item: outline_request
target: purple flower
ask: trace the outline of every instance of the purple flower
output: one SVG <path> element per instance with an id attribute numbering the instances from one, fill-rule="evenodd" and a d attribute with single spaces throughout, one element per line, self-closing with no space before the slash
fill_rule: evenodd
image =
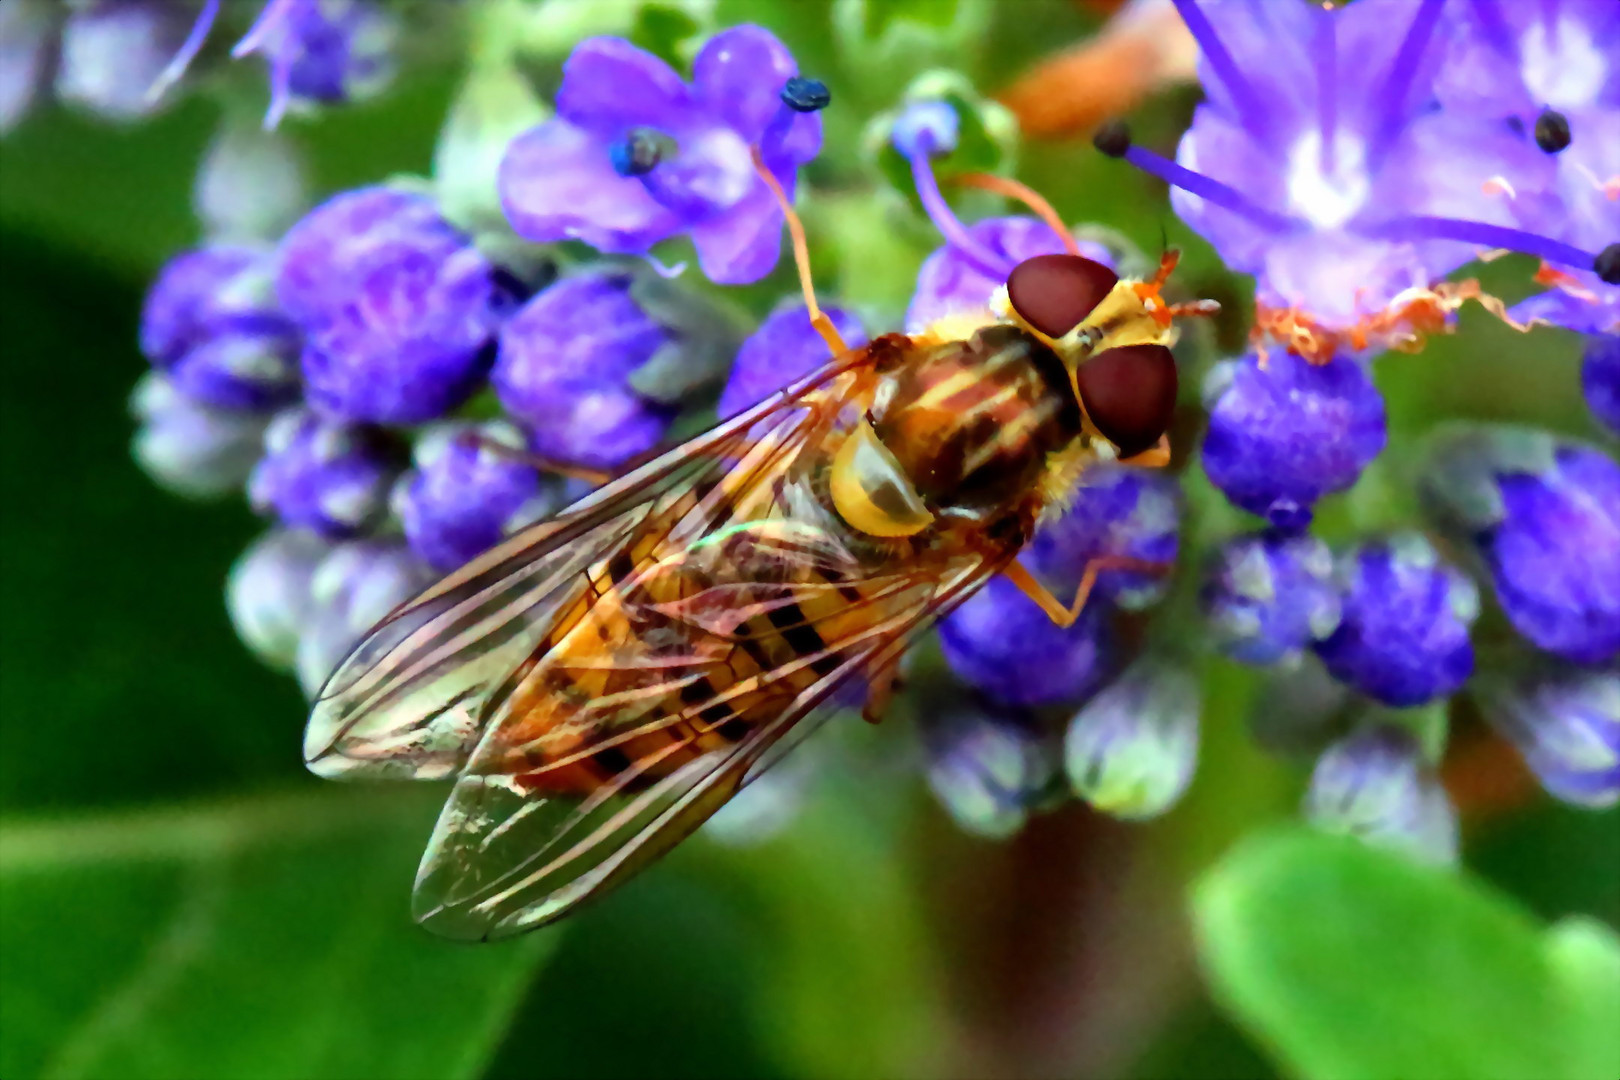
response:
<path id="1" fill-rule="evenodd" d="M 111 121 L 130 121 L 153 112 L 157 103 L 150 91 L 186 36 L 188 18 L 183 7 L 158 0 L 97 0 L 72 12 L 62 27 L 60 63 L 56 75 L 56 93 L 62 101 L 77 105 Z"/>
<path id="2" fill-rule="evenodd" d="M 1312 364 L 1296 356 L 1273 351 L 1263 360 L 1253 355 L 1217 366 L 1206 381 L 1205 396 L 1210 415 L 1201 458 L 1208 477 L 1234 504 L 1283 528 L 1301 528 L 1311 520 L 1313 505 L 1321 496 L 1347 489 L 1384 446 L 1386 437 L 1384 401 L 1359 363 L 1342 355 L 1325 364 Z"/>
<path id="3" fill-rule="evenodd" d="M 337 546 L 320 564 L 310 584 L 310 608 L 297 649 L 296 672 L 306 695 L 313 698 L 331 673 L 366 632 L 393 609 L 416 594 L 433 581 L 435 576 L 401 541 L 377 539 L 354 541 Z"/>
<path id="4" fill-rule="evenodd" d="M 300 343 L 296 328 L 275 303 L 269 255 L 254 248 L 222 245 L 197 249 L 173 258 L 151 287 L 143 307 L 140 335 L 142 350 L 155 367 L 166 372 L 177 388 L 200 403 L 236 410 L 268 410 L 297 400 L 300 390 L 297 362 Z"/>
<path id="5" fill-rule="evenodd" d="M 1581 380 L 1586 400 L 1594 415 L 1612 431 L 1620 435 L 1620 335 L 1602 334 L 1588 338 L 1582 367 Z"/>
<path id="6" fill-rule="evenodd" d="M 719 417 L 725 419 L 736 415 L 757 404 L 776 391 L 824 366 L 830 359 L 827 345 L 814 328 L 802 303 L 795 303 L 780 308 L 764 320 L 740 347 L 717 406 Z M 854 348 L 864 345 L 868 338 L 859 320 L 852 314 L 837 308 L 823 308 L 824 312 L 831 320 L 848 345 Z"/>
<path id="7" fill-rule="evenodd" d="M 1491 681 L 1478 695 L 1483 711 L 1494 727 L 1518 747 L 1528 765 L 1549 792 L 1566 802 L 1597 808 L 1611 806 L 1620 800 L 1620 671 L 1592 670 L 1557 665 L 1524 677 Z"/>
<path id="8" fill-rule="evenodd" d="M 1597 450 L 1528 429 L 1480 427 L 1453 430 L 1438 436 L 1423 477 L 1428 504 L 1445 524 L 1473 544 L 1488 571 L 1501 606 L 1518 632 L 1538 647 L 1578 663 L 1600 663 L 1620 653 L 1620 465 Z"/>
<path id="9" fill-rule="evenodd" d="M 1061 791 L 1061 760 L 1056 741 L 1043 735 L 1032 719 L 1016 712 L 984 710 L 970 706 L 927 714 L 919 724 L 919 733 L 928 756 L 927 776 L 930 787 L 952 818 L 967 832 L 990 838 L 1006 838 L 1020 829 L 1030 812 Z"/>
<path id="10" fill-rule="evenodd" d="M 271 104 L 264 125 L 273 129 L 288 109 L 304 105 L 341 103 L 370 96 L 386 86 L 394 74 L 394 47 L 399 27 L 389 11 L 371 0 L 268 0 L 250 32 L 232 49 L 235 57 L 261 53 L 270 67 Z"/>
<path id="11" fill-rule="evenodd" d="M 492 358 L 494 336 L 521 287 L 492 263 L 465 236 L 442 219 L 427 195 L 371 187 L 339 195 L 308 214 L 281 242 L 277 291 L 285 309 L 302 324 L 308 337 L 301 364 L 310 402 L 347 419 L 394 424 L 418 423 L 439 416 L 461 404 L 482 382 Z"/>
<path id="12" fill-rule="evenodd" d="M 1070 722 L 1065 741 L 1065 761 L 1070 782 L 1077 794 L 1098 810 L 1119 818 L 1137 820 L 1159 816 L 1175 804 L 1186 790 L 1195 771 L 1199 736 L 1200 693 L 1197 678 L 1179 665 L 1153 656 L 1136 662 L 1081 709 Z"/>
<path id="13" fill-rule="evenodd" d="M 404 476 L 395 492 L 394 504 L 411 548 L 429 565 L 442 572 L 455 569 L 496 544 L 507 535 L 554 512 L 561 503 L 561 487 L 547 481 L 521 457 L 526 449 L 522 435 L 508 423 L 494 422 L 479 425 L 447 424 L 423 433 L 412 452 L 416 468 Z"/>
<path id="14" fill-rule="evenodd" d="M 194 497 L 220 496 L 242 487 L 259 458 L 268 418 L 262 414 L 218 409 L 200 404 L 177 389 L 167 376 L 151 371 L 137 385 L 131 397 L 131 411 L 140 423 L 131 451 L 142 468 L 159 485 L 178 494 Z"/>
<path id="15" fill-rule="evenodd" d="M 531 300 L 504 326 L 491 382 L 505 409 L 531 427 L 534 451 L 559 461 L 598 467 L 616 467 L 656 446 L 676 413 L 670 405 L 645 397 L 632 386 L 632 376 L 664 350 L 678 346 L 671 332 L 636 301 L 631 272 L 610 268 L 587 269 L 554 283 Z"/>
<path id="16" fill-rule="evenodd" d="M 1511 124 L 1525 143 L 1542 151 L 1556 174 L 1550 198 L 1514 197 L 1514 210 L 1522 224 L 1572 246 L 1598 252 L 1620 239 L 1620 97 L 1620 6 L 1598 2 L 1532 5 L 1495 3 L 1462 7 L 1447 62 L 1441 69 L 1436 91 L 1449 114 Z M 1603 279 L 1589 266 L 1570 267 L 1556 288 L 1518 305 L 1512 313 L 1520 319 L 1539 318 L 1586 333 L 1620 330 L 1620 281 Z"/>
<path id="17" fill-rule="evenodd" d="M 1435 79 L 1456 23 L 1442 18 L 1444 0 L 1365 0 L 1333 10 L 1286 3 L 1200 5 L 1194 0 L 1175 0 L 1202 51 L 1200 74 L 1208 96 L 1181 141 L 1175 163 L 1130 143 L 1128 133 L 1114 129 L 1098 146 L 1176 185 L 1171 201 L 1180 216 L 1214 245 L 1229 267 L 1256 275 L 1259 303 L 1270 310 L 1298 309 L 1319 326 L 1339 332 L 1387 309 L 1406 289 L 1427 289 L 1482 248 L 1510 247 L 1587 269 L 1595 253 L 1518 230 L 1516 200 L 1533 200 L 1552 187 L 1554 166 L 1535 146 L 1491 119 L 1437 109 Z"/>
<path id="18" fill-rule="evenodd" d="M 1477 592 L 1471 581 L 1442 561 L 1430 543 L 1419 535 L 1404 535 L 1385 541 L 1364 544 L 1340 558 L 1337 573 L 1342 595 L 1342 620 L 1335 632 L 1314 647 L 1331 674 L 1367 696 L 1393 707 L 1415 706 L 1453 693 L 1473 671 L 1474 657 L 1468 631 L 1478 612 Z"/>
<path id="19" fill-rule="evenodd" d="M 1029 706 L 1078 701 L 1092 692 L 1106 674 L 1111 654 L 1104 604 L 1089 604 L 1072 627 L 1058 628 L 1037 605 L 1023 596 L 1012 582 L 997 576 L 940 623 L 940 640 L 946 661 L 959 678 L 1004 706 Z"/>
<path id="20" fill-rule="evenodd" d="M 1402 850 L 1428 861 L 1444 863 L 1454 861 L 1457 849 L 1457 826 L 1455 812 L 1410 730 L 1389 724 L 1367 724 L 1326 750 L 1316 762 L 1303 808 L 1309 822 L 1324 830 L 1356 836 L 1371 843 Z"/>
<path id="21" fill-rule="evenodd" d="M 1261 665 L 1297 662 L 1307 647 L 1329 635 L 1337 627 L 1341 612 L 1339 597 L 1332 581 L 1333 558 L 1325 543 L 1306 534 L 1289 535 L 1268 531 L 1231 540 L 1216 553 L 1200 598 L 1218 645 L 1229 656 L 1246 663 Z"/>
<path id="22" fill-rule="evenodd" d="M 0 5 L 0 136 L 17 126 L 30 110 L 38 96 L 48 88 L 56 55 L 56 14 L 49 0 L 13 0 Z"/>
<path id="23" fill-rule="evenodd" d="M 394 47 L 399 28 L 393 14 L 374 0 L 264 0 L 250 31 L 231 49 L 234 57 L 263 54 L 269 66 L 270 104 L 263 126 L 272 129 L 289 110 L 362 98 L 379 90 L 391 80 L 394 70 Z M 167 65 L 144 86 L 148 100 L 156 100 L 182 78 L 207 41 L 222 9 L 222 0 L 203 0 L 188 33 L 169 50 Z"/>
<path id="24" fill-rule="evenodd" d="M 1063 513 L 1042 522 L 1022 555 L 1029 568 L 1067 605 L 1080 585 L 1088 564 L 1098 559 L 1133 563 L 1099 570 L 1091 596 L 1133 611 L 1150 605 L 1161 597 L 1167 584 L 1167 572 L 1177 556 L 1181 508 L 1180 489 L 1174 478 L 1158 470 L 1106 463 L 1088 468 L 1074 492 L 1072 503 Z"/>
<path id="25" fill-rule="evenodd" d="M 342 539 L 362 534 L 380 521 L 386 508 L 388 492 L 403 465 L 403 451 L 392 436 L 380 430 L 328 419 L 309 409 L 297 407 L 277 415 L 264 436 L 264 457 L 253 471 L 248 495 L 257 512 L 277 515 L 285 525 L 310 529 L 328 538 Z"/>
<path id="26" fill-rule="evenodd" d="M 690 235 L 704 273 L 719 284 L 742 284 L 762 278 L 777 264 L 783 220 L 773 196 L 752 165 L 751 148 L 756 147 L 791 198 L 798 168 L 820 151 L 820 117 L 788 105 L 781 95 L 798 70 L 786 48 L 764 28 L 747 25 L 730 28 L 712 37 L 695 58 L 690 87 L 662 60 L 620 38 L 600 37 L 583 40 L 567 59 L 556 101 L 557 116 L 514 140 L 500 169 L 499 188 L 507 216 L 520 236 L 543 243 L 577 238 L 606 253 L 640 254 L 681 231 Z"/>
<path id="27" fill-rule="evenodd" d="M 949 241 L 930 254 L 922 264 L 906 318 L 907 332 L 918 333 L 934 322 L 951 315 L 982 313 L 988 309 L 993 292 L 1005 285 L 1009 274 L 1020 262 L 1037 255 L 1062 253 L 1065 249 L 1049 225 L 1033 217 L 1013 216 L 981 220 L 964 228 L 973 245 L 972 252 Z M 1113 256 L 1103 244 L 1079 239 L 1080 254 L 1111 267 L 1115 265 Z"/>
<path id="28" fill-rule="evenodd" d="M 298 645 L 313 606 L 310 587 L 317 568 L 332 548 L 329 543 L 316 535 L 302 530 L 275 528 L 259 537 L 234 564 L 227 579 L 226 606 L 239 637 L 262 661 L 278 669 L 292 670 Z"/>

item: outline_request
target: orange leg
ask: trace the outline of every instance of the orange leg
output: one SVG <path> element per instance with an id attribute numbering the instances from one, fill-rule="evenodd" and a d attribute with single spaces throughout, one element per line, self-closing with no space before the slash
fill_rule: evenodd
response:
<path id="1" fill-rule="evenodd" d="M 813 325 L 826 342 L 835 357 L 850 350 L 834 324 L 820 309 L 815 294 L 811 276 L 807 241 L 802 223 L 789 201 L 780 183 L 762 161 L 758 148 L 753 148 L 752 155 L 755 168 L 774 196 L 784 216 L 791 239 L 793 252 L 802 292 Z"/>
<path id="2" fill-rule="evenodd" d="M 1066 629 L 1077 620 L 1095 585 L 1098 574 L 1107 570 L 1120 569 L 1162 574 L 1170 570 L 1172 564 L 1122 556 L 1101 556 L 1088 561 L 1072 604 L 1067 608 L 1019 562 L 1014 561 L 1002 573 L 1042 609 L 1055 624 Z"/>
<path id="3" fill-rule="evenodd" d="M 875 676 L 862 709 L 862 718 L 873 725 L 880 723 L 901 681 L 897 664 L 889 664 Z"/>

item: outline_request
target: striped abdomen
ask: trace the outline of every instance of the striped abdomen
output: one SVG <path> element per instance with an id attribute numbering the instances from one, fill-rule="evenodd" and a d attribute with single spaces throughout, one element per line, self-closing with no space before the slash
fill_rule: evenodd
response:
<path id="1" fill-rule="evenodd" d="M 851 642 L 886 611 L 883 581 L 851 585 L 841 564 L 849 559 L 824 534 L 782 519 L 735 524 L 681 552 L 649 549 L 592 567 L 588 587 L 537 652 L 537 660 L 508 700 L 513 722 L 502 732 L 510 745 L 501 769 L 535 792 L 586 796 L 613 782 L 625 791 L 644 787 L 707 753 L 725 749 L 784 711 L 797 695 L 840 667 Z"/>

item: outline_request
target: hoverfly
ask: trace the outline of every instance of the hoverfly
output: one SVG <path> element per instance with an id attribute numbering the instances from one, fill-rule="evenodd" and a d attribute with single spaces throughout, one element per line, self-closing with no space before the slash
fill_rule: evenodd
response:
<path id="1" fill-rule="evenodd" d="M 304 750 L 310 769 L 327 777 L 455 778 L 417 875 L 413 907 L 417 921 L 450 938 L 484 940 L 516 934 L 560 917 L 666 853 L 837 708 L 828 698 L 855 679 L 865 681 L 868 718 L 880 715 L 906 645 L 997 573 L 1005 573 L 1062 625 L 1079 615 L 1095 565 L 1071 605 L 1056 599 L 1014 560 L 1044 513 L 1063 506 L 1088 462 L 1107 457 L 1162 458 L 1175 393 L 1174 316 L 1212 313 L 1214 304 L 1169 305 L 1159 296 L 1175 254 L 1148 281 L 1124 280 L 1076 251 L 1072 238 L 1034 193 L 1015 187 L 1058 228 L 1070 251 L 1020 263 L 981 314 L 950 318 L 916 335 L 889 334 L 847 349 L 810 290 L 803 229 L 773 176 L 759 167 L 785 213 L 810 315 L 833 353 L 824 368 L 589 495 L 556 517 L 517 534 L 392 612 L 336 670 L 313 708 Z"/>

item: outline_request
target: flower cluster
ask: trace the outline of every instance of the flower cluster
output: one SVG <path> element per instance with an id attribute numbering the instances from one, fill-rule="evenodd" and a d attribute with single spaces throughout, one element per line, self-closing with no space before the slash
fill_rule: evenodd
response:
<path id="1" fill-rule="evenodd" d="M 249 5 L 226 5 L 223 0 L 95 0 L 65 5 L 56 0 L 10 0 L 0 12 L 0 134 L 15 126 L 36 101 L 50 91 L 62 102 L 109 120 L 125 122 L 145 117 L 165 105 L 169 92 L 201 59 L 210 67 L 217 58 L 209 47 L 217 22 L 242 15 Z M 387 85 L 392 76 L 399 28 L 395 15 L 380 0 L 263 0 L 257 15 L 229 52 L 232 57 L 262 56 L 268 68 L 269 103 L 263 124 L 272 129 L 286 113 L 368 97 Z"/>
<path id="2" fill-rule="evenodd" d="M 1104 453 L 1039 525 L 1013 576 L 995 577 L 940 621 L 937 645 L 912 657 L 928 784 L 965 829 L 999 837 L 1069 796 L 1126 819 L 1167 812 L 1194 778 L 1207 672 L 1235 661 L 1266 687 L 1313 679 L 1323 705 L 1279 742 L 1315 755 L 1304 814 L 1319 824 L 1443 859 L 1455 853 L 1457 817 L 1437 777 L 1447 703 L 1468 694 L 1555 796 L 1590 806 L 1620 800 L 1620 473 L 1611 446 L 1509 426 L 1446 426 L 1416 442 L 1392 429 L 1379 381 L 1384 354 L 1417 351 L 1471 299 L 1518 331 L 1581 336 L 1585 400 L 1607 431 L 1620 430 L 1620 19 L 1612 4 L 1462 5 L 1439 0 L 1361 0 L 1345 5 L 1174 2 L 1201 51 L 1204 99 L 1171 159 L 1106 125 L 1096 147 L 1172 184 L 1171 207 L 1236 272 L 1253 277 L 1256 317 L 1242 355 L 1212 358 L 1208 340 L 1189 333 L 1175 353 L 1183 394 L 1168 469 Z M 432 181 L 404 178 L 339 193 L 306 210 L 283 157 L 234 133 L 216 143 L 198 186 L 206 240 L 165 267 L 147 297 L 140 344 L 152 367 L 136 393 L 137 456 L 159 481 L 192 495 L 242 490 L 271 525 L 231 572 L 227 602 L 245 643 L 314 691 L 351 643 L 400 599 L 565 505 L 589 476 L 621 471 L 714 414 L 730 418 L 826 362 L 827 346 L 804 304 L 763 287 L 728 295 L 709 287 L 765 282 L 782 260 L 782 195 L 825 196 L 799 174 L 820 152 L 827 93 L 769 30 L 737 25 L 658 55 L 617 36 L 578 41 L 562 64 L 552 112 L 488 118 L 487 222 L 457 212 Z M 845 200 L 865 191 L 884 244 L 916 267 L 883 304 L 853 294 L 824 314 L 852 347 L 887 329 L 918 335 L 995 311 L 1015 266 L 1068 251 L 1124 275 L 1146 276 L 1143 255 L 1101 227 L 1065 228 L 1050 207 L 1009 177 L 1005 119 L 958 80 L 928 76 L 867 124 L 866 161 L 816 164 Z M 0 12 L 0 126 L 15 118 L 50 69 L 64 100 L 123 99 L 126 88 L 73 88 L 71 56 L 141 13 L 168 12 L 148 43 L 140 94 L 203 59 L 221 4 L 207 0 L 175 24 L 173 4 L 87 4 L 65 20 L 31 0 L 10 0 Z M 368 0 L 269 0 L 233 51 L 264 56 L 271 72 L 271 121 L 297 104 L 354 98 L 387 74 L 398 25 Z M 1502 249 L 1530 255 L 1523 302 L 1509 306 L 1459 271 Z M 1475 639 L 1501 621 L 1505 664 L 1476 676 Z M 1024 593 L 1031 581 L 1082 609 L 1063 626 Z M 825 260 L 847 282 L 872 272 L 856 247 Z M 771 821 L 804 785 L 802 775 L 770 796 Z M 1343 510 L 1376 483 L 1376 514 Z M 689 244 L 700 275 L 664 263 Z M 1020 199 L 1034 216 L 1007 214 L 1004 196 Z"/>

